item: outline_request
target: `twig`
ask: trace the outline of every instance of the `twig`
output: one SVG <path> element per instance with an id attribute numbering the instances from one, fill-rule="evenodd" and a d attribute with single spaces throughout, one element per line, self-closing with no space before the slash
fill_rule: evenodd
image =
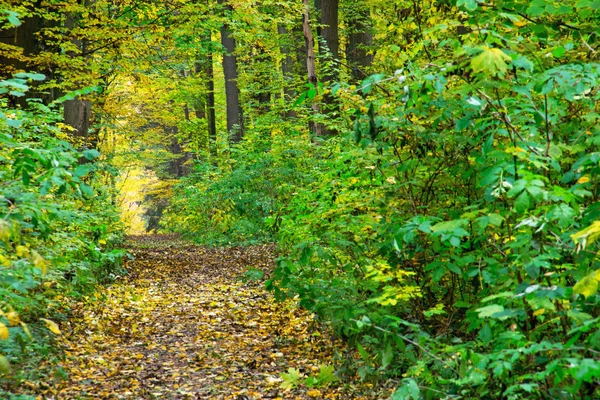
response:
<path id="1" fill-rule="evenodd" d="M 452 370 L 456 373 L 459 373 L 455 368 L 442 359 L 438 357 L 414 341 L 405 336 L 378 326 L 372 323 L 366 324 L 362 321 L 357 320 L 352 318 L 351 321 L 360 322 L 382 332 L 394 335 L 411 344 L 418 348 L 422 351 L 427 354 L 434 359 L 440 362 L 444 365 Z"/>

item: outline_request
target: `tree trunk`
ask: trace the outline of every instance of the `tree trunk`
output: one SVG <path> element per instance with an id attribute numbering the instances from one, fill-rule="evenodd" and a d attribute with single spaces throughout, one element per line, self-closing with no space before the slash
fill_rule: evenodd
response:
<path id="1" fill-rule="evenodd" d="M 355 9 L 351 16 L 347 21 L 347 25 L 349 30 L 348 37 L 348 43 L 346 53 L 346 58 L 348 63 L 352 69 L 353 78 L 358 81 L 363 79 L 369 75 L 365 72 L 365 68 L 371 65 L 373 61 L 373 56 L 369 54 L 369 49 L 372 45 L 372 38 L 370 18 L 370 11 L 364 1 L 360 1 L 352 4 Z"/>
<path id="2" fill-rule="evenodd" d="M 22 49 L 22 56 L 18 56 L 18 52 L 9 51 L 3 51 L 0 55 L 0 64 L 2 67 L 0 74 L 2 78 L 9 78 L 13 72 L 28 69 L 28 64 L 24 58 L 33 54 L 38 50 L 38 45 L 36 37 L 36 33 L 42 28 L 42 20 L 36 12 L 31 16 L 21 18 L 21 25 L 17 27 L 7 29 L 0 31 L 0 42 L 8 45 L 15 46 Z"/>
<path id="3" fill-rule="evenodd" d="M 338 18 L 339 0 L 319 0 L 321 15 L 321 36 L 327 49 L 319 48 L 321 55 L 326 56 L 325 60 L 329 61 L 329 71 L 321 76 L 324 84 L 330 84 L 338 79 L 337 68 L 336 62 L 339 54 L 339 22 Z M 323 112 L 332 116 L 339 112 L 339 106 L 331 94 L 327 93 L 323 97 L 324 108 Z M 333 129 L 325 127 L 322 132 L 323 136 L 330 136 L 338 132 Z"/>
<path id="4" fill-rule="evenodd" d="M 63 114 L 65 124 L 74 128 L 73 133 L 79 142 L 75 144 L 83 148 L 95 148 L 97 140 L 90 138 L 89 133 L 91 118 L 91 102 L 77 97 L 74 99 L 64 102 L 63 107 L 64 107 Z M 79 49 L 79 54 L 73 53 L 68 55 L 72 57 L 84 57 L 88 45 L 87 40 L 80 40 L 73 37 L 72 42 Z M 78 15 L 67 15 L 65 23 L 65 27 L 70 30 L 74 29 Z M 85 0 L 86 7 L 90 7 L 91 1 Z M 79 88 L 71 88 L 73 90 Z"/>
<path id="5" fill-rule="evenodd" d="M 327 46 L 333 58 L 338 58 L 339 48 L 339 23 L 338 18 L 339 0 L 320 0 L 321 11 L 321 22 L 322 24 L 321 35 Z"/>
<path id="6" fill-rule="evenodd" d="M 318 95 L 318 80 L 316 72 L 316 68 L 313 37 L 312 34 L 310 19 L 310 9 L 309 0 L 303 0 L 304 7 L 303 22 L 303 30 L 305 39 L 307 54 L 306 62 L 307 66 L 308 82 L 313 85 L 315 91 L 315 95 Z M 323 136 L 323 127 L 320 123 L 311 122 L 310 127 L 314 134 L 318 136 Z M 315 114 L 319 114 L 319 106 L 317 102 L 313 100 L 312 108 Z"/>
<path id="7" fill-rule="evenodd" d="M 21 71 L 28 71 L 45 72 L 40 70 L 35 66 L 29 65 L 27 58 L 35 54 L 39 51 L 40 45 L 37 38 L 37 34 L 42 29 L 45 22 L 36 11 L 41 7 L 39 0 L 32 10 L 31 15 L 20 18 L 21 26 L 5 29 L 0 31 L 0 43 L 16 47 L 16 51 L 9 47 L 0 51 L 0 79 L 6 79 L 11 78 L 14 73 Z M 24 96 L 20 97 L 13 97 L 11 100 L 13 104 L 17 104 L 24 108 L 27 104 L 27 98 L 40 96 L 31 91 Z M 10 9 L 10 1 L 6 8 Z"/>
<path id="8" fill-rule="evenodd" d="M 240 94 L 237 82 L 237 60 L 235 54 L 235 41 L 231 36 L 228 24 L 224 24 L 221 28 L 221 43 L 225 50 L 223 57 L 223 68 L 225 80 L 225 86 L 227 110 L 227 128 L 230 133 L 230 142 L 235 143 L 240 142 L 243 136 L 243 123 L 242 110 L 239 98 Z M 225 10 L 230 12 L 233 10 L 226 0 L 218 0 L 218 3 L 224 5 Z"/>
<path id="9" fill-rule="evenodd" d="M 280 38 L 280 53 L 282 54 L 283 58 L 281 66 L 281 70 L 283 81 L 283 101 L 285 109 L 284 118 L 288 119 L 297 117 L 296 112 L 290 107 L 296 94 L 293 87 L 294 73 L 294 61 L 291 55 L 289 35 L 285 26 L 279 24 L 278 29 L 278 34 Z"/>
<path id="10" fill-rule="evenodd" d="M 213 54 L 213 47 L 211 33 L 207 31 L 203 38 L 203 42 L 207 43 L 208 47 L 206 57 L 202 62 L 197 62 L 195 66 L 196 73 L 204 72 L 205 76 L 206 84 L 205 106 L 201 112 L 197 107 L 196 112 L 196 116 L 199 118 L 207 118 L 209 149 L 210 153 L 216 156 L 216 148 L 217 132 L 216 125 L 215 104 Z"/>
<path id="11" fill-rule="evenodd" d="M 64 109 L 63 115 L 65 124 L 69 125 L 74 129 L 73 134 L 82 142 L 76 144 L 85 148 L 94 141 L 91 141 L 89 136 L 89 132 L 91 117 L 91 102 L 87 100 L 74 99 L 65 101 L 63 105 Z"/>

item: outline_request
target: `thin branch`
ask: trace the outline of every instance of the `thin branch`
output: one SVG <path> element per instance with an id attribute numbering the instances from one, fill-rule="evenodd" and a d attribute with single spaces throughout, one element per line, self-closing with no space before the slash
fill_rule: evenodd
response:
<path id="1" fill-rule="evenodd" d="M 440 362 L 444 365 L 452 370 L 456 373 L 459 373 L 454 367 L 428 350 L 409 338 L 396 332 L 393 332 L 384 328 L 378 326 L 372 323 L 368 324 L 364 324 L 370 326 L 373 328 L 382 332 L 397 336 L 408 343 L 413 345 L 434 359 Z M 354 319 L 351 319 L 351 321 L 364 323 L 365 322 Z"/>

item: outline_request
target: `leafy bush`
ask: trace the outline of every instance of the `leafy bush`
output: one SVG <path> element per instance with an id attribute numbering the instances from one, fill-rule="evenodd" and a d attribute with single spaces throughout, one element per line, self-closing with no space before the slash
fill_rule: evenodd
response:
<path id="1" fill-rule="evenodd" d="M 4 377 L 10 377 L 9 363 L 28 365 L 35 362 L 37 356 L 47 356 L 51 348 L 48 341 L 48 333 L 60 334 L 59 323 L 47 318 L 63 318 L 68 308 L 69 298 L 83 296 L 98 282 L 109 280 L 119 273 L 120 261 L 124 253 L 116 248 L 120 242 L 122 229 L 115 206 L 111 205 L 113 193 L 107 191 L 105 183 L 112 173 L 98 159 L 100 154 L 95 150 L 78 151 L 69 142 L 68 130 L 54 107 L 30 99 L 28 109 L 10 107 L 6 94 L 21 96 L 28 90 L 28 81 L 44 79 L 40 74 L 19 73 L 12 79 L 0 81 L 0 180 L 2 189 L 0 196 L 0 312 L 0 351 Z M 23 369 L 13 368 L 13 379 L 18 382 Z"/>
<path id="2" fill-rule="evenodd" d="M 246 139 L 246 149 L 237 148 L 233 150 L 233 158 L 223 158 L 217 165 L 207 162 L 198 164 L 195 172 L 184 178 L 174 187 L 175 194 L 168 211 L 162 222 L 165 228 L 180 233 L 187 237 L 203 243 L 212 244 L 251 243 L 272 241 L 280 218 L 280 206 L 292 195 L 295 183 L 304 178 L 299 169 L 302 163 L 307 161 L 307 147 L 292 137 L 280 136 L 274 144 L 257 136 Z"/>

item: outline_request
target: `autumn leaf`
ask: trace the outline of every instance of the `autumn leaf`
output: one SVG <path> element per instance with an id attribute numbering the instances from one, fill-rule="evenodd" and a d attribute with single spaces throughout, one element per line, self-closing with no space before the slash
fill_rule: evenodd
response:
<path id="1" fill-rule="evenodd" d="M 8 328 L 4 323 L 0 322 L 0 339 L 7 340 L 9 337 L 9 332 Z"/>
<path id="2" fill-rule="evenodd" d="M 11 224 L 7 221 L 3 220 L 5 219 L 0 218 L 0 241 L 2 241 L 7 242 L 10 238 L 12 234 L 11 231 Z"/>
<path id="3" fill-rule="evenodd" d="M 41 318 L 40 320 L 44 321 L 46 325 L 47 328 L 53 333 L 60 336 L 61 332 L 58 325 L 54 322 L 48 319 Z"/>
<path id="4" fill-rule="evenodd" d="M 35 251 L 31 251 L 33 265 L 37 268 L 41 270 L 42 274 L 46 274 L 47 268 L 47 262 L 39 253 L 34 250 Z"/>
<path id="5" fill-rule="evenodd" d="M 573 294 L 582 294 L 587 298 L 595 294 L 598 290 L 599 285 L 600 281 L 600 270 L 598 270 L 584 277 L 579 281 L 577 282 L 573 288 Z"/>
<path id="6" fill-rule="evenodd" d="M 512 61 L 511 57 L 504 53 L 501 49 L 486 47 L 482 47 L 482 51 L 471 60 L 471 67 L 474 73 L 481 73 L 492 76 L 497 76 L 495 75 L 503 76 L 508 67 L 507 62 Z"/>
<path id="7" fill-rule="evenodd" d="M 16 326 L 20 324 L 22 322 L 21 321 L 18 314 L 16 312 L 12 311 L 11 311 L 7 313 L 6 314 L 6 318 L 8 319 L 10 327 L 11 326 Z"/>

